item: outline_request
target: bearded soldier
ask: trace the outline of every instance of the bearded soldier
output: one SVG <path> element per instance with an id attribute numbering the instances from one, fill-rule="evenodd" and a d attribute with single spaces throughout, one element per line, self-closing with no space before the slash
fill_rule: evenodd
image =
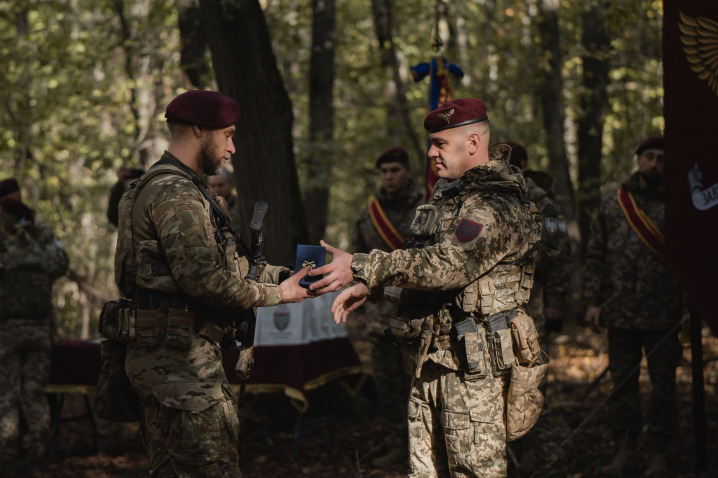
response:
<path id="1" fill-rule="evenodd" d="M 526 186 L 520 171 L 508 165 L 510 147 L 504 145 L 489 149 L 490 131 L 483 100 L 466 98 L 452 101 L 429 113 L 423 122 L 431 143 L 429 153 L 441 177 L 428 204 L 419 207 L 411 227 L 412 239 L 407 248 L 389 253 L 375 250 L 367 254 L 349 254 L 329 246 L 333 262 L 312 272 L 328 275 L 310 287 L 327 293 L 356 281 L 339 295 L 332 306 L 336 321 L 345 320 L 349 312 L 366 301 L 388 296 L 399 303 L 399 318 L 391 321 L 391 332 L 403 346 L 406 370 L 413 376 L 408 407 L 410 477 L 436 477 L 439 470 L 447 468 L 453 477 L 504 477 L 506 473 L 506 441 L 525 433 L 537 419 L 541 404 L 531 402 L 531 419 L 517 426 L 510 387 L 506 417 L 503 396 L 505 372 L 523 374 L 533 397 L 538 397 L 537 382 L 545 370 L 545 355 L 539 350 L 536 329 L 521 307 L 528 300 L 533 280 L 533 259 L 540 243 L 540 217 L 533 206 L 525 202 Z M 531 376 L 531 370 L 540 370 L 540 376 Z"/>
<path id="2" fill-rule="evenodd" d="M 664 261 L 665 253 L 664 232 L 663 138 L 657 137 L 647 140 L 638 146 L 635 153 L 638 170 L 623 182 L 619 189 L 603 198 L 597 217 L 592 226 L 586 254 L 586 279 L 584 296 L 588 304 L 585 321 L 594 329 L 600 325 L 608 328 L 608 351 L 610 375 L 615 387 L 621 386 L 610 396 L 609 407 L 610 424 L 613 429 L 616 458 L 614 462 L 600 470 L 602 474 L 612 476 L 638 476 L 640 463 L 636 453 L 638 438 L 643 428 L 639 388 L 639 373 L 632 372 L 641 362 L 643 354 L 661 346 L 647 361 L 651 384 L 651 398 L 646 420 L 651 452 L 646 477 L 667 472 L 667 456 L 677 432 L 676 369 L 682 356 L 682 350 L 675 327 L 681 318 L 682 292 Z"/>
<path id="3" fill-rule="evenodd" d="M 120 310 L 117 316 L 126 317 L 136 313 L 136 330 L 130 327 L 129 334 L 136 334 L 126 349 L 125 371 L 141 402 L 141 421 L 145 444 L 151 459 L 151 475 L 161 477 L 238 477 L 238 417 L 222 365 L 221 352 L 217 344 L 234 343 L 234 323 L 242 309 L 301 301 L 311 294 L 297 284 L 302 272 L 279 284 L 281 275 L 287 275 L 281 267 L 267 266 L 256 281 L 243 279 L 248 271 L 247 253 L 231 232 L 226 220 L 227 208 L 223 197 L 211 195 L 201 174 L 216 175 L 234 150 L 233 137 L 240 109 L 234 100 L 217 92 L 191 91 L 176 97 L 165 110 L 170 132 L 170 145 L 163 157 L 134 184 L 120 203 L 118 241 L 115 265 L 117 286 L 132 304 L 129 310 Z M 108 331 L 108 319 L 101 318 L 101 327 Z M 106 354 L 115 341 L 109 339 Z"/>
<path id="4" fill-rule="evenodd" d="M 403 248 L 405 238 L 409 237 L 411 224 L 417 208 L 425 201 L 417 183 L 411 176 L 408 153 L 402 147 L 393 147 L 381 154 L 376 161 L 376 168 L 380 171 L 381 187 L 377 189 L 376 196 L 359 214 L 356 221 L 353 239 L 354 253 L 369 253 L 374 249 L 388 252 Z M 366 303 L 357 313 L 357 325 L 361 328 L 366 327 L 371 345 L 372 363 L 379 399 L 380 414 L 391 436 L 388 442 L 389 453 L 372 461 L 377 467 L 388 467 L 399 461 L 405 461 L 407 456 L 406 409 L 404 402 L 409 392 L 410 378 L 403 373 L 401 351 L 384 332 L 395 313 L 392 303 L 385 302 L 376 304 Z"/>

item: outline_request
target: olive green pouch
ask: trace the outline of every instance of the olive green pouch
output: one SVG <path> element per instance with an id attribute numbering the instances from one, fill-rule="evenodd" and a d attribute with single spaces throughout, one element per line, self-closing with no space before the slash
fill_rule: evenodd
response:
<path id="1" fill-rule="evenodd" d="M 128 342 L 134 340 L 136 335 L 136 308 L 132 306 L 131 301 L 124 299 L 119 299 L 105 303 L 101 312 L 98 324 L 98 332 L 104 337 L 109 340 L 117 340 L 123 342 Z"/>

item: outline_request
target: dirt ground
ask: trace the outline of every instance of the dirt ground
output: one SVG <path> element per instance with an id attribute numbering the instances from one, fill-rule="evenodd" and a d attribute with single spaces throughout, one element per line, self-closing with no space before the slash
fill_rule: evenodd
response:
<path id="1" fill-rule="evenodd" d="M 389 470 L 372 468 L 372 460 L 387 453 L 386 434 L 375 414 L 375 390 L 368 379 L 361 392 L 354 398 L 336 383 L 308 393 L 310 407 L 299 426 L 295 462 L 295 439 L 297 413 L 286 398 L 275 395 L 249 396 L 247 407 L 241 413 L 241 466 L 244 477 L 397 477 L 406 476 L 407 465 L 402 463 Z M 599 336 L 581 327 L 552 336 L 551 357 L 546 397 L 558 443 L 563 442 L 601 403 L 611 390 L 610 377 L 606 376 L 589 391 L 589 387 L 607 365 L 605 333 Z M 149 462 L 141 445 L 138 425 L 119 425 L 98 420 L 98 454 L 92 450 L 91 429 L 87 419 L 62 423 L 56 442 L 56 454 L 45 470 L 33 475 L 42 478 L 56 477 L 123 478 L 147 476 Z M 673 478 L 718 477 L 718 441 L 713 438 L 718 434 L 718 340 L 704 329 L 706 416 L 708 443 L 708 471 L 699 475 L 694 470 L 693 422 L 690 365 L 690 349 L 684 350 L 684 358 L 678 370 L 679 431 L 671 457 Z M 606 408 L 602 407 L 564 444 L 558 459 L 539 476 L 578 478 L 598 476 L 595 470 L 611 461 L 613 449 Z M 63 416 L 81 414 L 84 410 L 83 397 L 69 395 Z M 354 333 L 355 347 L 370 372 L 371 366 L 368 345 L 360 334 Z M 644 359 L 641 375 L 643 410 L 647 405 L 650 385 Z M 645 464 L 647 443 L 643 437 L 638 445 Z M 25 471 L 7 476 L 33 476 Z M 0 469 L 0 477 L 9 471 Z"/>

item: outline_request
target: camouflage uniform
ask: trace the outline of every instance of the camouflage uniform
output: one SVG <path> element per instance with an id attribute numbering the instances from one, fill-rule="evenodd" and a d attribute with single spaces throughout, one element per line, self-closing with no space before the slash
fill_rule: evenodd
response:
<path id="1" fill-rule="evenodd" d="M 50 369 L 50 320 L 52 313 L 52 282 L 66 272 L 68 260 L 61 243 L 57 240 L 49 226 L 39 219 L 35 219 L 34 226 L 30 226 L 15 239 L 0 237 L 0 365 L 0 459 L 12 459 L 16 457 L 19 445 L 32 458 L 42 458 L 49 434 L 50 416 L 45 391 Z M 19 443 L 21 414 L 27 425 L 27 432 Z"/>
<path id="2" fill-rule="evenodd" d="M 196 177 L 207 190 L 206 182 L 166 151 L 161 161 L 146 173 L 149 178 L 139 191 L 130 190 L 120 204 L 120 224 L 116 262 L 116 280 L 123 293 L 139 305 L 136 341 L 129 344 L 125 364 L 127 374 L 142 403 L 142 426 L 145 444 L 151 459 L 152 475 L 164 477 L 241 476 L 237 454 L 239 424 L 236 409 L 222 365 L 221 352 L 216 344 L 225 333 L 233 333 L 234 320 L 244 308 L 277 305 L 283 294 L 277 283 L 281 268 L 268 265 L 257 282 L 243 280 L 249 268 L 244 250 L 235 251 L 226 231 L 217 231 L 216 223 L 210 213 L 210 205 L 191 180 Z M 168 314 L 166 331 L 156 321 L 142 322 L 140 316 L 147 307 L 148 295 L 157 316 Z M 171 329 L 173 312 L 181 324 L 184 317 L 194 317 L 184 329 Z M 174 313 L 176 297 L 184 298 L 186 308 Z M 136 293 L 128 295 L 127 281 L 136 283 Z M 136 254 L 136 272 L 126 266 L 133 263 L 132 251 Z M 215 196 L 215 200 L 227 211 L 223 198 Z M 224 236 L 220 244 L 217 240 L 216 233 Z M 204 338 L 212 331 L 212 341 Z M 165 266 L 170 273 L 160 272 Z M 164 168 L 158 175 L 155 168 Z"/>
<path id="3" fill-rule="evenodd" d="M 366 304 L 356 312 L 366 316 L 371 348 L 373 370 L 379 396 L 380 411 L 386 426 L 394 435 L 396 446 L 405 446 L 407 438 L 406 427 L 406 400 L 409 394 L 410 378 L 403 373 L 402 351 L 385 335 L 384 330 L 390 326 L 390 318 L 396 315 L 394 304 L 386 302 Z M 376 196 L 387 218 L 401 236 L 406 239 L 410 237 L 410 227 L 418 206 L 424 203 L 423 195 L 417 182 L 410 178 L 406 194 L 398 197 L 388 198 L 383 186 L 377 190 Z M 380 235 L 371 219 L 368 206 L 360 211 L 355 223 L 353 242 L 354 253 L 368 253 L 374 249 L 390 253 L 390 248 Z"/>
<path id="4" fill-rule="evenodd" d="M 526 194 L 525 182 L 519 171 L 507 164 L 511 147 L 500 145 L 490 149 L 490 161 L 464 173 L 459 180 L 448 184 L 446 180 L 437 181 L 430 203 L 419 208 L 412 227 L 413 238 L 428 245 L 389 253 L 375 250 L 368 254 L 355 254 L 352 266 L 355 280 L 365 283 L 370 289 L 372 300 L 378 298 L 380 287 L 393 286 L 420 290 L 423 300 L 438 299 L 434 305 L 407 305 L 400 319 L 392 320 L 392 332 L 412 340 L 404 346 L 405 370 L 414 375 L 408 409 L 410 438 L 410 477 L 435 477 L 446 461 L 452 477 L 503 477 L 506 473 L 506 429 L 504 421 L 503 381 L 500 375 L 487 371 L 485 358 L 479 373 L 467 363 L 467 350 L 487 350 L 482 346 L 471 347 L 466 340 L 458 340 L 454 324 L 472 316 L 480 332 L 471 337 L 482 344 L 487 342 L 484 320 L 491 315 L 519 307 L 528 300 L 533 280 L 533 258 L 540 235 L 540 220 L 523 201 Z"/>
<path id="5" fill-rule="evenodd" d="M 535 204 L 543 220 L 542 237 L 542 246 L 537 254 L 535 280 L 529 301 L 525 308 L 528 315 L 533 318 L 540 337 L 541 349 L 548 353 L 550 327 L 546 327 L 544 308 L 564 309 L 570 280 L 571 268 L 570 243 L 561 207 L 555 200 L 552 178 L 544 172 L 525 170 L 523 174 L 526 181 L 527 199 Z M 518 457 L 522 471 L 529 473 L 540 469 L 560 451 L 549 414 L 544 413 L 537 424 L 527 435 L 511 445 L 513 450 Z M 541 388 L 544 393 L 546 382 L 545 378 Z"/>
<path id="6" fill-rule="evenodd" d="M 601 306 L 600 324 L 608 328 L 610 372 L 614 385 L 621 383 L 642 358 L 642 347 L 647 354 L 681 319 L 682 292 L 664 262 L 641 241 L 626 219 L 614 192 L 603 199 L 596 219 L 592 228 L 586 256 L 586 281 L 584 295 L 589 306 Z M 682 353 L 677 330 L 661 345 L 661 349 L 647 361 L 652 385 L 651 400 L 647 418 L 653 453 L 665 453 L 677 429 L 676 386 L 676 369 Z M 610 403 L 610 416 L 618 447 L 635 448 L 637 438 L 642 428 L 642 417 L 639 396 L 639 374 L 635 373 L 612 397 Z M 622 188 L 632 193 L 638 207 L 645 212 L 660 230 L 664 232 L 664 191 L 662 186 L 639 186 L 639 173 L 635 173 L 623 183 Z"/>

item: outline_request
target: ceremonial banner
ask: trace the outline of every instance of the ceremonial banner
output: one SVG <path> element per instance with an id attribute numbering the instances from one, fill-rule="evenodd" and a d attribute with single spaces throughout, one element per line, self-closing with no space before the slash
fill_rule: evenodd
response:
<path id="1" fill-rule="evenodd" d="M 369 204 L 368 208 L 372 222 L 382 238 L 392 251 L 399 249 L 403 249 L 404 240 L 388 219 L 385 214 L 378 200 L 374 198 Z"/>
<path id="2" fill-rule="evenodd" d="M 668 265 L 713 332 L 718 334 L 718 244 L 716 232 L 718 226 L 718 2 L 701 0 L 666 0 L 664 4 L 663 49 L 665 140 L 665 175 L 666 197 L 665 212 L 667 259 Z"/>
<path id="3" fill-rule="evenodd" d="M 411 72 L 415 83 L 420 81 L 428 75 L 430 77 L 429 94 L 429 111 L 434 111 L 445 103 L 453 100 L 453 90 L 451 86 L 451 75 L 459 79 L 463 78 L 464 74 L 460 67 L 456 65 L 448 63 L 439 53 L 437 56 L 427 63 L 423 63 L 410 67 Z M 433 160 L 427 157 L 426 176 L 426 186 L 427 200 L 431 195 L 435 184 L 438 180 L 438 173 Z"/>

